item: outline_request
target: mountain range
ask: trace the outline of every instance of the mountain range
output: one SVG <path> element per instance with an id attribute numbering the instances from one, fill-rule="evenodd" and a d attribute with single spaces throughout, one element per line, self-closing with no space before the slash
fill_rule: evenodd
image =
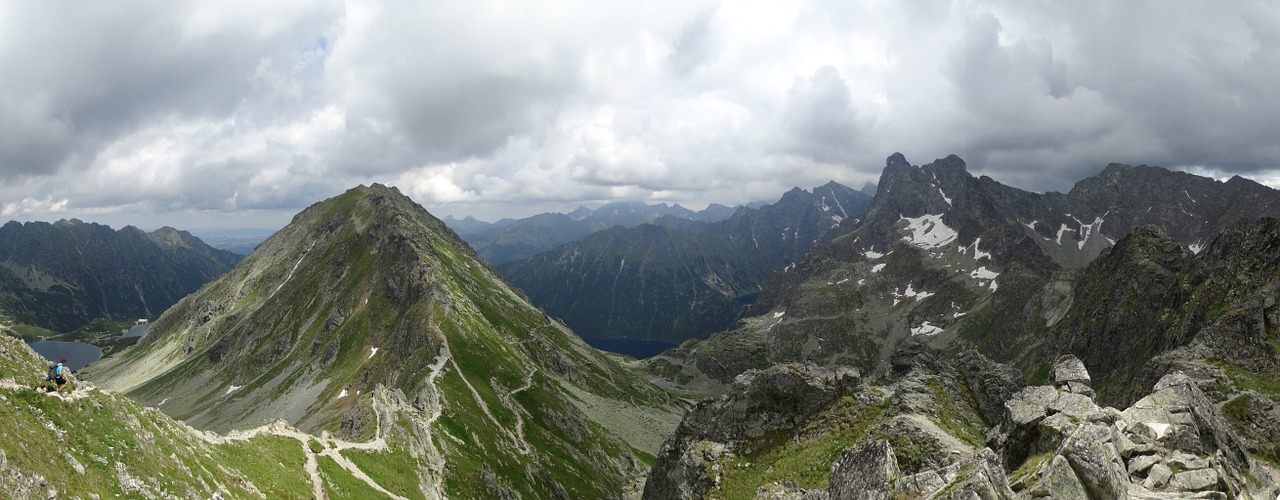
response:
<path id="1" fill-rule="evenodd" d="M 802 259 L 811 248 L 849 230 L 870 203 L 872 197 L 834 182 L 807 191 L 796 188 L 784 194 L 778 202 L 756 208 L 740 207 L 730 218 L 716 222 L 697 222 L 667 216 L 636 227 L 613 227 L 532 257 L 499 265 L 499 272 L 527 294 L 534 304 L 563 321 L 579 334 L 589 338 L 624 338 L 676 342 L 705 336 L 730 327 L 754 299 L 764 281 L 773 273 Z"/>
<path id="2" fill-rule="evenodd" d="M 568 214 L 546 213 L 518 220 L 504 219 L 494 223 L 485 223 L 470 217 L 462 219 L 445 218 L 446 222 L 484 259 L 494 265 L 526 258 L 578 239 L 586 235 L 616 226 L 632 227 L 640 224 L 652 222 L 661 217 L 668 216 L 680 219 L 708 222 L 726 218 L 734 214 L 734 209 L 723 205 L 713 204 L 696 213 L 677 204 L 669 205 L 662 203 L 650 205 L 642 202 L 615 202 L 593 210 L 581 207 Z"/>
<path id="3" fill-rule="evenodd" d="M 0 338 L 0 412 L 15 424 L 0 430 L 0 489 L 26 496 L 90 495 L 279 497 L 504 498 L 1276 498 L 1280 443 L 1280 192 L 1240 178 L 1222 182 L 1149 166 L 1110 165 L 1065 193 L 1031 193 L 971 174 L 955 155 L 918 167 L 897 154 L 889 157 L 872 199 L 859 211 L 843 203 L 848 188 L 786 194 L 801 210 L 739 208 L 732 218 L 710 223 L 672 218 L 594 233 L 566 258 L 603 262 L 556 273 L 614 279 L 634 295 L 612 295 L 618 305 L 656 300 L 624 273 L 634 264 L 674 283 L 735 266 L 773 268 L 746 314 L 725 329 L 638 363 L 594 350 L 510 285 L 453 231 L 392 187 L 358 187 L 305 209 L 230 270 L 164 312 L 135 346 L 88 367 L 69 395 L 36 392 L 45 365 L 22 343 Z"/>
<path id="4" fill-rule="evenodd" d="M 0 312 L 20 324 L 26 324 L 60 332 L 72 331 L 97 318 L 141 318 L 154 317 L 237 263 L 240 257 L 230 252 L 213 248 L 187 232 L 165 227 L 148 233 L 130 225 L 116 231 L 107 226 L 70 219 L 53 223 L 37 222 L 20 223 L 11 221 L 0 228 Z"/>

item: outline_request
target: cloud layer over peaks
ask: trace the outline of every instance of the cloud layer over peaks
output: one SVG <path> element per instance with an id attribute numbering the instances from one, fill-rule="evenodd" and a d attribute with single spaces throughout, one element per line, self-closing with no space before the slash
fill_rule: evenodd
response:
<path id="1" fill-rule="evenodd" d="M 0 1 L 0 180 L 0 216 L 25 219 L 167 217 L 165 224 L 218 216 L 223 224 L 251 225 L 255 217 L 287 214 L 360 183 L 389 181 L 439 215 L 519 216 L 608 200 L 735 203 L 774 198 L 792 186 L 813 187 L 832 180 L 856 186 L 876 179 L 887 153 L 900 150 L 917 162 L 959 153 L 974 173 L 1033 190 L 1062 190 L 1110 162 L 1144 163 L 1219 175 L 1241 174 L 1266 182 L 1280 178 L 1280 91 L 1280 6 L 1270 2 L 1054 3 L 1008 2 L 671 2 L 667 3 L 322 1 L 109 4 Z"/>

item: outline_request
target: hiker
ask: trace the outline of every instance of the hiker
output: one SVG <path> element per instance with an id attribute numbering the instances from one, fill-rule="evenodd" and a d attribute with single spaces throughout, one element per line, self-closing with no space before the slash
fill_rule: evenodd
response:
<path id="1" fill-rule="evenodd" d="M 67 360 L 64 357 L 56 366 L 51 368 L 46 380 L 53 380 L 57 386 L 57 392 L 61 392 L 66 387 L 68 383 L 66 375 L 69 371 L 66 367 Z"/>

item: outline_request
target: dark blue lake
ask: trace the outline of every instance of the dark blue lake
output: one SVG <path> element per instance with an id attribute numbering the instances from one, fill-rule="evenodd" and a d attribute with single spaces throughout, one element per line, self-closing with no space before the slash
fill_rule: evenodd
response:
<path id="1" fill-rule="evenodd" d="M 138 324 L 129 329 L 128 331 L 123 334 L 122 338 L 140 337 L 146 332 L 150 325 L 149 323 L 141 323 L 143 324 Z"/>
<path id="2" fill-rule="evenodd" d="M 78 370 L 102 357 L 102 351 L 100 347 L 77 341 L 67 342 L 59 341 L 39 340 L 28 343 L 31 348 L 52 362 L 56 362 L 61 359 L 67 359 L 67 367 L 73 371 Z"/>
<path id="3" fill-rule="evenodd" d="M 654 356 L 666 350 L 678 346 L 674 343 L 657 340 L 644 340 L 624 338 L 588 338 L 584 337 L 583 340 L 593 347 L 598 349 L 622 354 L 641 359 Z"/>

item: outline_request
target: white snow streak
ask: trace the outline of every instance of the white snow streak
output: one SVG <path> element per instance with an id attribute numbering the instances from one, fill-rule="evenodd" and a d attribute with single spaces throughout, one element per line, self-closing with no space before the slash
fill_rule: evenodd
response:
<path id="1" fill-rule="evenodd" d="M 370 359 L 378 352 L 379 348 L 375 347 L 373 347 L 367 359 Z"/>
<path id="2" fill-rule="evenodd" d="M 272 294 L 273 295 L 279 291 L 292 277 L 304 258 L 316 244 L 316 241 L 313 241 L 309 247 L 303 253 L 299 258 L 285 279 L 285 280 L 280 283 L 277 288 Z"/>
<path id="3" fill-rule="evenodd" d="M 223 396 L 228 395 L 237 390 L 243 387 L 244 386 L 239 386 L 231 385 Z"/>
<path id="4" fill-rule="evenodd" d="M 773 318 L 777 319 L 785 315 L 785 311 L 779 311 L 781 312 L 776 312 L 773 314 Z"/>
<path id="5" fill-rule="evenodd" d="M 872 250 L 868 250 L 864 252 L 864 256 L 871 260 L 879 259 L 885 255 Z"/>
<path id="6" fill-rule="evenodd" d="M 349 394 L 347 390 L 348 389 L 343 388 L 340 392 L 336 399 L 340 399 L 347 396 Z"/>
<path id="7" fill-rule="evenodd" d="M 873 273 L 877 273 L 881 271 L 886 265 L 887 264 L 882 263 L 876 265 L 872 267 L 871 272 Z"/>
<path id="8" fill-rule="evenodd" d="M 952 202 L 950 198 L 946 196 L 945 192 L 941 189 L 940 183 L 936 176 L 936 174 L 932 174 L 933 178 L 933 186 L 937 189 L 944 200 L 949 206 L 953 206 Z"/>
<path id="9" fill-rule="evenodd" d="M 1095 231 L 1100 232 L 1100 228 L 1103 223 L 1103 217 L 1097 217 L 1091 224 L 1082 224 L 1080 228 L 1081 239 L 1078 243 L 1078 248 L 1083 250 L 1083 247 Z"/>
<path id="10" fill-rule="evenodd" d="M 1056 243 L 1060 245 L 1062 244 L 1062 237 L 1065 231 L 1071 230 L 1063 223 L 1057 233 Z"/>
<path id="11" fill-rule="evenodd" d="M 1193 244 L 1189 245 L 1189 249 L 1195 254 L 1199 254 L 1204 248 L 1204 246 L 1198 242 Z"/>

